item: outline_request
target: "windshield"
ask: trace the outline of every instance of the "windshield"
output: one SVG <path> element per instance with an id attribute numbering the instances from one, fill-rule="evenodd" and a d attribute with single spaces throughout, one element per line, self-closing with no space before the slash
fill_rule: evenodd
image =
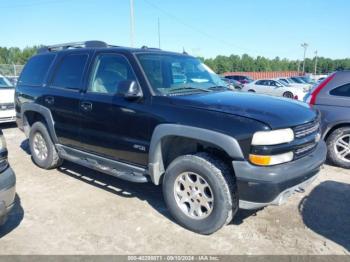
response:
<path id="1" fill-rule="evenodd" d="M 13 86 L 9 80 L 3 77 L 0 77 L 0 89 L 8 89 L 13 88 Z"/>
<path id="2" fill-rule="evenodd" d="M 294 78 L 290 78 L 295 82 L 301 84 L 305 84 L 305 82 L 303 80 L 299 78 L 293 77 Z"/>
<path id="3" fill-rule="evenodd" d="M 289 85 L 290 84 L 287 79 L 279 79 L 279 82 L 284 84 Z"/>
<path id="4" fill-rule="evenodd" d="M 199 60 L 195 58 L 187 56 L 166 54 L 139 54 L 137 56 L 144 71 L 152 87 L 156 93 L 164 95 L 175 94 L 183 94 L 214 91 L 214 90 L 227 89 L 227 84 L 216 74 L 208 67 Z"/>

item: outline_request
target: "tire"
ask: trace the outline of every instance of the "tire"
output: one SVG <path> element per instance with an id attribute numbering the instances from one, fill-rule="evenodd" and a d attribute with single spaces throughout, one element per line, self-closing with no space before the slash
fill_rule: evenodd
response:
<path id="1" fill-rule="evenodd" d="M 59 156 L 45 125 L 41 122 L 35 122 L 31 127 L 29 137 L 29 144 L 31 152 L 32 158 L 35 164 L 44 169 L 53 169 L 58 167 L 62 164 L 63 160 Z M 46 145 L 46 151 L 42 149 Z M 39 153 L 43 151 L 45 153 Z"/>
<path id="2" fill-rule="evenodd" d="M 327 157 L 328 160 L 335 165 L 340 167 L 350 169 L 350 143 L 349 145 L 350 139 L 350 127 L 343 127 L 335 130 L 328 136 L 327 141 L 326 140 L 328 150 Z M 343 152 L 347 154 L 343 157 L 341 157 L 339 153 L 343 151 L 342 150 L 347 150 Z M 347 142 L 347 146 L 346 143 L 342 143 L 340 141 L 342 140 L 346 142 Z"/>
<path id="3" fill-rule="evenodd" d="M 289 98 L 293 99 L 294 97 L 294 96 L 291 92 L 287 91 L 288 92 L 283 93 L 283 97 Z"/>
<path id="4" fill-rule="evenodd" d="M 198 153 L 194 155 L 186 155 L 176 158 L 169 166 L 166 171 L 163 182 L 163 197 L 170 212 L 177 222 L 184 227 L 194 232 L 206 235 L 214 233 L 226 224 L 230 223 L 238 208 L 238 198 L 235 178 L 229 167 L 221 160 L 207 153 Z M 184 181 L 183 177 L 187 175 L 191 177 L 191 181 L 196 181 L 200 183 L 199 187 L 205 188 L 205 190 L 200 191 L 190 190 L 193 194 L 188 198 L 186 189 L 182 190 Z M 190 209 L 190 198 L 193 203 L 207 199 L 208 196 L 212 198 L 210 211 L 200 204 L 199 212 L 193 212 L 192 215 L 188 213 Z M 177 192 L 181 192 L 188 201 L 183 204 L 178 204 L 179 198 Z M 192 178 L 194 175 L 198 176 L 196 180 Z M 208 184 L 203 185 L 203 181 Z M 197 192 L 202 192 L 202 195 Z M 202 213 L 200 216 L 198 213 Z"/>
<path id="5" fill-rule="evenodd" d="M 251 89 L 247 91 L 250 92 L 255 93 L 256 91 Z"/>

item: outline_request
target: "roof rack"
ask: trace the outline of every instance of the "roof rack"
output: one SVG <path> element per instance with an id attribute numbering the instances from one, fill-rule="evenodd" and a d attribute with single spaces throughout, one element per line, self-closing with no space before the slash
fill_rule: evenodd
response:
<path id="1" fill-rule="evenodd" d="M 46 46 L 44 46 L 38 49 L 37 53 L 42 53 L 47 52 L 58 51 L 67 49 L 80 48 L 106 48 L 110 46 L 106 43 L 102 41 L 98 41 L 92 40 L 94 41 L 75 42 L 61 44 Z"/>
<path id="2" fill-rule="evenodd" d="M 149 47 L 144 45 L 140 48 L 142 49 L 155 50 L 162 50 L 159 48 Z"/>

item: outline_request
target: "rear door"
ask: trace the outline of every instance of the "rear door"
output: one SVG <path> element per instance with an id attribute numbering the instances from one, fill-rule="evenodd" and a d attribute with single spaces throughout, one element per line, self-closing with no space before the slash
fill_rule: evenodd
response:
<path id="1" fill-rule="evenodd" d="M 150 107 L 150 101 L 145 98 L 139 101 L 129 101 L 122 97 L 117 95 L 118 85 L 123 80 L 138 80 L 127 57 L 122 54 L 114 52 L 96 52 L 90 71 L 89 79 L 86 90 L 81 98 L 80 104 L 81 124 L 81 143 L 85 151 L 108 158 L 124 162 L 142 165 L 147 165 L 147 154 L 149 146 L 149 120 L 147 111 Z"/>
<path id="2" fill-rule="evenodd" d="M 79 139 L 81 119 L 81 113 L 79 109 L 81 92 L 84 84 L 84 75 L 87 69 L 87 68 L 91 54 L 89 51 L 66 52 L 60 57 L 50 78 L 49 85 L 49 92 L 43 97 L 43 102 L 51 111 L 54 120 L 56 135 L 60 144 L 76 148 L 81 148 L 80 139 Z"/>

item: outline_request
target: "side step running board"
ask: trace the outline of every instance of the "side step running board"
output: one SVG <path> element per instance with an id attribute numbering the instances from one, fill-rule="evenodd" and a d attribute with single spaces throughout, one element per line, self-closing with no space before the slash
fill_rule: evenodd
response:
<path id="1" fill-rule="evenodd" d="M 139 183 L 144 183 L 149 181 L 149 177 L 146 169 L 128 164 L 98 156 L 62 145 L 56 144 L 59 156 L 64 159 L 78 164 L 115 177 L 132 182 Z"/>

